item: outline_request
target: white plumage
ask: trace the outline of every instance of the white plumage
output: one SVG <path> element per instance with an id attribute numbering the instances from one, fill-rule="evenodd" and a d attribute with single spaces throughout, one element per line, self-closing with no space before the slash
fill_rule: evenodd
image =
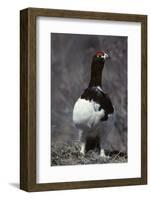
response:
<path id="1" fill-rule="evenodd" d="M 79 98 L 75 104 L 73 111 L 73 121 L 75 124 L 77 128 L 81 129 L 88 130 L 93 128 L 94 130 L 97 126 L 99 121 L 105 116 L 105 112 L 104 109 L 99 110 L 100 105 L 92 100 L 90 101 L 83 99 Z"/>

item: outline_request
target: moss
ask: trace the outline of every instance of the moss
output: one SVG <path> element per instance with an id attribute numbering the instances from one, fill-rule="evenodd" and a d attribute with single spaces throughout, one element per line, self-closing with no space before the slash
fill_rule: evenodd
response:
<path id="1" fill-rule="evenodd" d="M 115 154 L 111 154 L 111 156 L 105 158 L 101 158 L 97 149 L 91 150 L 89 150 L 85 155 L 80 154 L 80 144 L 77 142 L 73 143 L 67 144 L 53 144 L 51 147 L 51 165 L 54 166 L 65 165 L 69 165 L 88 164 L 93 164 L 112 163 L 122 163 L 127 162 L 127 155 L 123 154 L 122 155 L 119 151 Z"/>

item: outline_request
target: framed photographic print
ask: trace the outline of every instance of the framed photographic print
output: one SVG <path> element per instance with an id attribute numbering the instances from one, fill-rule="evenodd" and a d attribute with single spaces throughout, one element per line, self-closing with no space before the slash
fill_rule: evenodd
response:
<path id="1" fill-rule="evenodd" d="M 20 11 L 20 130 L 20 188 L 27 191 L 38 191 L 70 189 L 133 185 L 147 184 L 147 16 L 143 15 L 110 13 L 64 10 L 44 9 L 36 8 L 28 8 Z"/>

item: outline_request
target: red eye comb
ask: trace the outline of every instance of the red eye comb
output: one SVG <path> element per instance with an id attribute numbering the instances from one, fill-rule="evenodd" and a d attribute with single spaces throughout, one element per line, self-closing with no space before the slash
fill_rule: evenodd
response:
<path id="1" fill-rule="evenodd" d="M 104 56 L 104 52 L 102 51 L 97 51 L 96 54 L 96 56 Z"/>

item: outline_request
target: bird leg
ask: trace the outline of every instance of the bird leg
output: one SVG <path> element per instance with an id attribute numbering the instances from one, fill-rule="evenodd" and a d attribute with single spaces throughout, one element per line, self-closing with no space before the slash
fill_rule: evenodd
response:
<path id="1" fill-rule="evenodd" d="M 84 139 L 83 130 L 79 130 L 79 138 L 81 149 L 80 148 L 80 153 L 83 155 L 85 155 L 85 149 L 86 145 Z"/>
<path id="2" fill-rule="evenodd" d="M 104 149 L 101 149 L 100 152 L 100 157 L 105 157 L 106 156 L 105 153 Z"/>
<path id="3" fill-rule="evenodd" d="M 81 148 L 80 153 L 83 155 L 85 155 L 85 146 L 86 146 L 84 142 L 81 142 Z"/>

